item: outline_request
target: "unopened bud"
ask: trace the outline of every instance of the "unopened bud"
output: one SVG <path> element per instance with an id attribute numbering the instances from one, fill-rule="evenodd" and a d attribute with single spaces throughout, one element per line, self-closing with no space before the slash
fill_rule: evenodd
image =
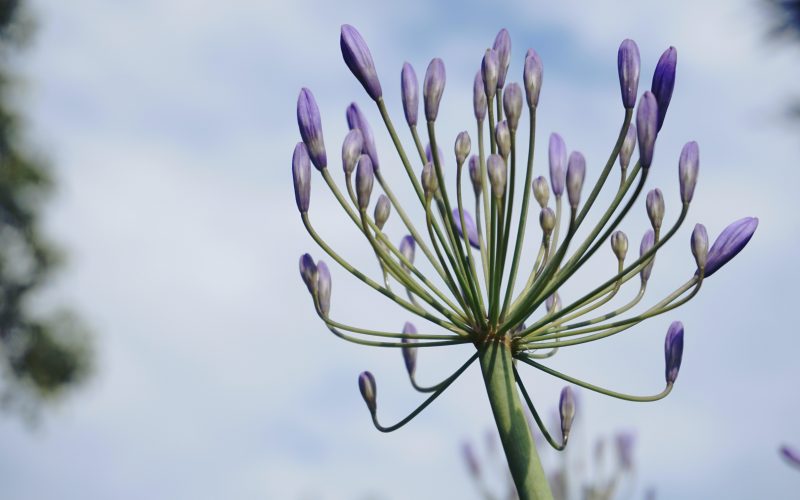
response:
<path id="1" fill-rule="evenodd" d="M 511 137 L 509 128 L 506 120 L 502 120 L 496 124 L 495 135 L 498 151 L 501 156 L 505 159 L 508 159 L 511 147 Z"/>
<path id="2" fill-rule="evenodd" d="M 560 296 L 557 292 L 552 293 L 546 300 L 545 304 L 547 312 L 551 314 L 560 311 L 562 306 Z"/>
<path id="3" fill-rule="evenodd" d="M 613 232 L 610 239 L 612 249 L 615 255 L 620 262 L 624 261 L 628 248 L 628 239 L 626 235 L 623 231 L 617 231 Z"/>
<path id="4" fill-rule="evenodd" d="M 320 260 L 317 264 L 317 298 L 320 310 L 323 316 L 327 317 L 330 310 L 330 303 L 332 283 L 329 269 L 324 261 Z"/>
<path id="5" fill-rule="evenodd" d="M 302 255 L 299 261 L 299 269 L 301 277 L 311 295 L 315 297 L 317 290 L 317 267 L 309 253 L 307 253 Z"/>
<path id="6" fill-rule="evenodd" d="M 372 162 L 369 156 L 364 154 L 359 159 L 356 172 L 356 190 L 358 203 L 360 210 L 366 210 L 369 204 L 371 194 L 374 182 L 374 172 Z"/>
<path id="7" fill-rule="evenodd" d="M 356 128 L 351 130 L 346 136 L 343 142 L 342 149 L 342 159 L 343 169 L 346 175 L 350 176 L 355 169 L 358 159 L 363 152 L 364 146 L 363 136 L 360 129 Z"/>
<path id="8" fill-rule="evenodd" d="M 566 153 L 566 147 L 563 139 L 558 133 L 551 133 L 549 141 L 549 169 L 553 194 L 558 198 L 562 195 L 565 183 L 567 156 Z"/>
<path id="9" fill-rule="evenodd" d="M 487 50 L 482 61 L 481 73 L 484 87 L 484 91 L 487 102 L 495 98 L 498 86 L 499 67 L 498 54 L 494 49 L 487 49 Z"/>
<path id="10" fill-rule="evenodd" d="M 570 205 L 573 211 L 576 210 L 579 203 L 581 190 L 584 182 L 586 171 L 586 162 L 584 157 L 579 151 L 575 151 L 570 154 L 566 176 L 566 184 Z"/>
<path id="11" fill-rule="evenodd" d="M 472 155 L 469 159 L 469 172 L 474 192 L 476 197 L 479 197 L 481 193 L 483 180 L 481 174 L 480 161 L 478 155 Z"/>
<path id="12" fill-rule="evenodd" d="M 423 93 L 425 113 L 427 121 L 435 121 L 437 117 L 440 103 L 444 90 L 446 79 L 445 69 L 443 61 L 439 58 L 434 58 L 430 63 L 427 69 L 423 85 Z"/>
<path id="13" fill-rule="evenodd" d="M 545 235 L 549 236 L 555 228 L 556 222 L 556 217 L 552 209 L 548 207 L 544 207 L 540 213 L 540 225 Z"/>
<path id="14" fill-rule="evenodd" d="M 341 26 L 340 46 L 343 57 L 348 67 L 364 88 L 373 100 L 379 99 L 382 95 L 381 87 L 370 51 L 364 40 L 358 31 L 350 25 L 345 24 Z"/>
<path id="15" fill-rule="evenodd" d="M 674 384 L 679 372 L 682 358 L 684 339 L 684 329 L 683 324 L 679 321 L 674 321 L 669 328 L 665 340 L 665 373 L 666 383 L 670 385 Z"/>
<path id="16" fill-rule="evenodd" d="M 360 392 L 371 414 L 375 414 L 377 406 L 376 399 L 376 383 L 373 375 L 368 371 L 364 371 L 359 375 L 358 382 Z"/>
<path id="17" fill-rule="evenodd" d="M 503 104 L 509 128 L 514 133 L 517 129 L 520 118 L 522 107 L 522 91 L 518 83 L 512 83 L 507 86 L 503 96 Z"/>
<path id="18" fill-rule="evenodd" d="M 401 71 L 401 98 L 405 116 L 409 127 L 413 127 L 417 125 L 418 121 L 419 95 L 418 82 L 416 74 L 411 64 L 405 62 Z"/>
<path id="19" fill-rule="evenodd" d="M 459 166 L 463 164 L 470 152 L 471 148 L 471 143 L 469 134 L 465 131 L 461 131 L 458 135 L 456 139 L 454 149 L 457 162 Z"/>
<path id="20" fill-rule="evenodd" d="M 654 246 L 655 242 L 655 235 L 653 230 L 648 230 L 643 237 L 640 246 L 640 258 Z M 655 258 L 655 254 L 653 254 L 650 259 L 647 265 L 643 267 L 640 273 L 642 283 L 646 283 L 649 279 L 654 265 Z"/>
<path id="21" fill-rule="evenodd" d="M 510 62 L 511 48 L 511 44 L 509 32 L 504 28 L 498 32 L 493 45 L 493 49 L 497 52 L 499 67 L 497 88 L 503 88 L 505 83 L 506 78 Z"/>
<path id="22" fill-rule="evenodd" d="M 663 195 L 660 189 L 656 188 L 649 192 L 646 198 L 646 207 L 647 213 L 653 228 L 657 232 L 661 227 L 665 211 L 665 207 Z"/>
<path id="23" fill-rule="evenodd" d="M 475 118 L 478 122 L 482 122 L 485 118 L 487 110 L 487 101 L 481 71 L 478 71 L 475 76 L 473 91 L 473 109 Z"/>
<path id="24" fill-rule="evenodd" d="M 492 154 L 487 158 L 487 168 L 493 196 L 498 199 L 502 198 L 505 193 L 507 174 L 505 161 L 500 155 Z"/>
<path id="25" fill-rule="evenodd" d="M 415 256 L 415 248 L 416 246 L 414 238 L 410 235 L 405 235 L 402 239 L 399 245 L 399 251 L 404 258 L 410 263 L 408 264 L 413 264 Z"/>
<path id="26" fill-rule="evenodd" d="M 566 444 L 571 429 L 575 414 L 575 398 L 572 390 L 568 385 L 562 389 L 559 401 L 559 410 L 563 440 Z"/>
<path id="27" fill-rule="evenodd" d="M 546 178 L 542 176 L 539 176 L 532 181 L 532 189 L 536 200 L 539 204 L 541 208 L 546 207 L 549 201 L 549 197 L 550 193 L 548 184 Z"/>
<path id="28" fill-rule="evenodd" d="M 635 148 L 637 139 L 637 133 L 635 125 L 630 124 L 620 150 L 619 161 L 620 166 L 623 171 L 627 170 Z"/>
<path id="29" fill-rule="evenodd" d="M 699 148 L 697 142 L 691 141 L 684 145 L 679 160 L 679 178 L 681 198 L 684 203 L 690 203 L 693 197 L 699 170 Z"/>
<path id="30" fill-rule="evenodd" d="M 320 112 L 312 92 L 308 88 L 303 88 L 298 97 L 296 112 L 298 125 L 301 137 L 307 147 L 310 158 L 316 168 L 320 170 L 327 167 L 327 157 L 323 137 Z"/>
<path id="31" fill-rule="evenodd" d="M 691 236 L 691 250 L 694 256 L 699 270 L 705 268 L 706 266 L 709 245 L 707 232 L 705 226 L 701 224 L 696 224 Z"/>
<path id="32" fill-rule="evenodd" d="M 374 218 L 376 226 L 380 229 L 384 229 L 383 228 L 390 215 L 391 211 L 391 204 L 388 198 L 385 194 L 381 194 L 379 197 L 374 209 Z"/>
<path id="33" fill-rule="evenodd" d="M 416 339 L 403 337 L 401 341 L 404 345 L 402 348 L 402 354 L 407 371 L 410 377 L 414 377 L 417 357 L 417 348 L 413 346 L 416 342 Z M 417 328 L 410 322 L 405 322 L 402 332 L 405 335 L 417 335 Z"/>
<path id="34" fill-rule="evenodd" d="M 533 107 L 538 106 L 539 98 L 542 84 L 543 68 L 541 60 L 539 56 L 534 49 L 529 49 L 526 55 L 524 66 L 523 79 L 525 87 L 528 106 Z"/>
<path id="35" fill-rule="evenodd" d="M 421 176 L 421 182 L 426 198 L 432 197 L 439 189 L 437 177 L 434 168 L 433 163 L 429 161 L 423 168 Z"/>
<path id="36" fill-rule="evenodd" d="M 308 212 L 310 201 L 310 192 L 311 176 L 310 169 L 311 163 L 305 143 L 299 142 L 295 148 L 292 159 L 292 169 L 294 189 L 297 207 L 302 214 Z"/>

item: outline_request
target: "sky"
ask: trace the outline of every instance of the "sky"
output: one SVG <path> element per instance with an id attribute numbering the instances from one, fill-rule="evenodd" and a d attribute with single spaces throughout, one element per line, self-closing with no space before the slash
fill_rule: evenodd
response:
<path id="1" fill-rule="evenodd" d="M 707 282 L 692 302 L 614 338 L 559 353 L 552 366 L 604 386 L 635 393 L 657 393 L 663 385 L 663 337 L 670 322 L 680 318 L 687 328 L 681 375 L 671 396 L 655 404 L 633 404 L 582 391 L 580 395 L 580 433 L 570 453 L 586 453 L 595 437 L 630 429 L 637 435 L 635 490 L 655 487 L 659 498 L 795 499 L 799 476 L 779 459 L 776 448 L 784 442 L 800 446 L 798 334 L 788 320 L 796 303 L 798 220 L 798 124 L 783 118 L 790 98 L 795 97 L 800 49 L 767 39 L 768 19 L 759 1 L 587 2 L 377 2 L 125 0 L 32 1 L 29 8 L 38 25 L 35 41 L 18 63 L 24 86 L 17 104 L 26 117 L 30 143 L 51 162 L 59 188 L 47 207 L 47 229 L 70 257 L 48 298 L 77 308 L 94 332 L 97 365 L 92 380 L 47 411 L 35 429 L 8 415 L 0 419 L 0 490 L 6 499 L 181 498 L 337 499 L 478 498 L 458 452 L 464 440 L 479 440 L 494 426 L 479 371 L 474 366 L 428 409 L 400 431 L 386 435 L 375 431 L 355 385 L 358 373 L 369 368 L 379 381 L 379 416 L 386 423 L 400 419 L 421 401 L 409 386 L 399 352 L 360 347 L 335 339 L 318 319 L 295 266 L 301 253 L 324 256 L 304 231 L 293 203 L 290 155 L 298 139 L 294 107 L 300 87 L 311 87 L 319 103 L 332 173 L 340 181 L 338 151 L 347 130 L 343 111 L 352 100 L 359 103 L 372 123 L 384 173 L 408 206 L 413 200 L 402 168 L 366 94 L 340 59 L 339 25 L 354 24 L 369 43 L 393 120 L 402 122 L 398 77 L 404 60 L 414 65 L 421 79 L 430 58 L 444 59 L 448 78 L 437 127 L 448 152 L 457 131 L 472 130 L 471 83 L 484 51 L 502 26 L 512 36 L 511 80 L 520 82 L 524 50 L 535 47 L 545 66 L 537 133 L 539 169 L 547 136 L 556 130 L 588 159 L 587 182 L 593 182 L 613 144 L 622 118 L 615 55 L 621 39 L 636 39 L 642 56 L 642 92 L 663 49 L 678 48 L 678 82 L 657 147 L 650 184 L 664 190 L 668 221 L 678 216 L 677 158 L 685 141 L 700 143 L 701 175 L 687 223 L 658 257 L 646 299 L 652 304 L 684 282 L 694 270 L 688 242 L 693 223 L 704 222 L 712 239 L 731 221 L 750 215 L 761 218 L 757 233 L 743 253 Z M 377 329 L 400 329 L 407 315 L 333 265 L 332 316 L 339 321 Z M 368 244 L 360 239 L 314 171 L 310 217 L 327 242 L 374 277 L 379 275 Z M 418 375 L 425 381 L 441 380 L 469 356 L 467 347 L 420 353 Z M 548 415 L 555 407 L 561 382 L 531 369 L 522 372 L 539 409 Z M 574 297 L 607 274 L 614 261 L 601 251 L 593 264 L 562 289 L 562 298 Z M 648 223 L 641 203 L 624 225 L 635 248 Z M 386 229 L 393 241 L 405 234 L 394 214 Z M 558 460 L 552 452 L 542 451 L 547 465 Z"/>

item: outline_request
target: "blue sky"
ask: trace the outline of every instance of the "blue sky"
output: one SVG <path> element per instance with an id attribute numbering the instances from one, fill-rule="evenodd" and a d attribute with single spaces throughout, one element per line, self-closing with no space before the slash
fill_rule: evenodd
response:
<path id="1" fill-rule="evenodd" d="M 28 117 L 31 141 L 52 160 L 60 190 L 48 208 L 48 229 L 68 250 L 71 262 L 50 295 L 79 309 L 96 330 L 98 368 L 93 381 L 53 409 L 33 432 L 10 417 L 0 421 L 0 484 L 3 498 L 242 498 L 335 499 L 475 498 L 458 452 L 462 439 L 478 439 L 493 425 L 479 374 L 472 369 L 411 425 L 389 436 L 374 431 L 356 388 L 356 374 L 370 368 L 379 380 L 381 418 L 395 421 L 420 400 L 408 386 L 399 353 L 360 348 L 334 339 L 317 319 L 296 270 L 297 257 L 307 250 L 320 257 L 295 214 L 290 174 L 290 154 L 296 141 L 295 102 L 300 86 L 310 86 L 320 103 L 329 157 L 335 166 L 345 129 L 344 108 L 355 99 L 373 123 L 386 177 L 409 199 L 402 170 L 366 96 L 341 61 L 337 36 L 342 23 L 354 24 L 369 42 L 394 120 L 400 121 L 399 74 L 403 61 L 412 62 L 421 78 L 430 57 L 443 57 L 449 75 L 438 128 L 448 144 L 462 128 L 471 130 L 471 81 L 484 49 L 502 26 L 511 31 L 513 49 L 510 79 L 520 81 L 523 52 L 531 45 L 541 54 L 545 69 L 537 139 L 542 145 L 551 131 L 561 132 L 570 148 L 585 152 L 590 183 L 611 147 L 621 119 L 615 50 L 623 38 L 635 38 L 641 50 L 643 90 L 662 51 L 671 44 L 679 49 L 678 83 L 657 150 L 651 181 L 665 192 L 668 221 L 677 214 L 677 158 L 684 142 L 697 139 L 701 150 L 700 181 L 688 223 L 659 257 L 648 294 L 653 302 L 676 287 L 693 271 L 688 239 L 693 223 L 703 221 L 713 238 L 728 222 L 750 214 L 762 219 L 755 238 L 739 258 L 704 284 L 699 297 L 672 315 L 649 321 L 621 336 L 559 355 L 553 365 L 600 384 L 631 392 L 654 392 L 663 384 L 663 335 L 672 319 L 686 324 L 686 350 L 681 375 L 672 396 L 656 404 L 636 405 L 586 393 L 581 397 L 585 438 L 574 443 L 576 456 L 589 447 L 592 437 L 624 428 L 637 431 L 637 487 L 655 486 L 661 498 L 794 498 L 799 476 L 779 461 L 776 450 L 782 441 L 800 445 L 798 337 L 789 320 L 796 302 L 798 223 L 798 127 L 780 118 L 788 96 L 796 92 L 798 50 L 767 41 L 764 13 L 753 1 L 597 2 L 431 2 L 411 0 L 402 3 L 231 0 L 223 3 L 174 0 L 31 2 L 40 28 L 34 45 L 19 62 L 26 86 L 18 101 Z M 406 315 L 334 267 L 333 312 L 342 321 L 388 329 L 401 327 Z M 310 215 L 332 246 L 377 275 L 367 244 L 359 239 L 315 176 Z M 433 381 L 459 365 L 467 350 L 449 350 L 420 356 L 420 377 Z M 543 409 L 555 406 L 561 383 L 527 370 L 528 387 Z M 573 297 L 603 275 L 612 261 L 607 254 L 561 294 Z M 636 243 L 647 225 L 643 207 L 624 226 Z M 395 219 L 386 227 L 396 240 L 403 234 Z"/>

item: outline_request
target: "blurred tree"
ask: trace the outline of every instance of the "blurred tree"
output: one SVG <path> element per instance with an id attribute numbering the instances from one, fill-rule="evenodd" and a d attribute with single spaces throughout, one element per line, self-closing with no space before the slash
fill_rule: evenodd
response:
<path id="1" fill-rule="evenodd" d="M 800 42 L 800 0 L 766 0 L 774 19 L 771 31 L 771 35 L 776 38 L 785 38 L 796 42 Z M 789 108 L 789 114 L 796 118 L 800 118 L 800 100 L 795 100 Z"/>
<path id="2" fill-rule="evenodd" d="M 75 316 L 66 310 L 43 315 L 35 301 L 42 286 L 46 284 L 60 260 L 59 252 L 42 237 L 39 208 L 52 187 L 52 182 L 45 164 L 24 146 L 18 112 L 12 106 L 14 83 L 10 57 L 24 46 L 31 31 L 31 24 L 21 9 L 21 0 L 0 0 L 0 363 L 4 379 L 0 400 L 4 407 L 14 406 L 27 409 L 37 408 L 40 401 L 52 398 L 84 378 L 88 371 L 90 358 L 88 335 Z"/>

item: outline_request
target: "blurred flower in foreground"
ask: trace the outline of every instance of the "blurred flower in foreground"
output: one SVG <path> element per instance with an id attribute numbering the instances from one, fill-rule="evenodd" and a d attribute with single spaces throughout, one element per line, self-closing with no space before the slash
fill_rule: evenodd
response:
<path id="1" fill-rule="evenodd" d="M 674 221 L 666 220 L 666 196 L 657 188 L 647 193 L 645 207 L 652 226 L 642 237 L 639 255 L 627 258 L 628 238 L 618 227 L 642 195 L 655 158 L 655 147 L 673 92 L 678 53 L 672 46 L 661 55 L 649 90 L 636 101 L 640 69 L 639 52 L 633 40 L 624 40 L 617 58 L 624 116 L 607 161 L 592 173 L 583 154 L 568 150 L 562 135 L 551 133 L 549 144 L 550 193 L 545 178 L 534 178 L 534 144 L 537 108 L 542 84 L 542 61 L 533 49 L 526 51 L 521 85 L 508 79 L 512 42 L 504 29 L 484 54 L 473 87 L 474 140 L 463 130 L 454 140 L 455 169 L 448 167 L 436 124 L 446 85 L 445 62 L 435 57 L 427 67 L 421 86 L 427 145 L 418 133 L 418 81 L 413 68 L 406 62 L 400 72 L 403 112 L 413 146 L 407 151 L 389 114 L 374 60 L 362 36 L 352 26 L 344 25 L 340 42 L 345 62 L 374 103 L 425 216 L 413 222 L 383 173 L 367 117 L 354 102 L 346 112 L 349 127 L 362 133 L 361 157 L 354 159 L 356 139 L 348 135 L 343 148 L 344 190 L 339 188 L 327 166 L 322 121 L 311 90 L 301 89 L 296 116 L 303 140 L 292 166 L 298 208 L 307 231 L 328 256 L 359 280 L 440 331 L 430 332 L 407 323 L 402 332 L 367 329 L 338 322 L 330 316 L 331 279 L 326 266 L 304 255 L 300 269 L 321 320 L 339 338 L 362 345 L 403 349 L 409 377 L 415 389 L 431 395 L 406 417 L 389 427 L 378 422 L 376 378 L 364 371 L 358 382 L 376 428 L 389 433 L 408 423 L 443 392 L 477 359 L 513 480 L 520 498 L 552 498 L 523 409 L 525 403 L 549 444 L 560 450 L 566 445 L 575 409 L 570 387 L 565 387 L 560 400 L 560 438 L 554 438 L 542 423 L 516 366 L 518 361 L 588 390 L 630 401 L 656 401 L 672 391 L 682 362 L 685 327 L 677 321 L 670 326 L 665 342 L 665 386 L 654 395 L 637 396 L 606 389 L 549 367 L 546 361 L 563 348 L 601 340 L 630 329 L 646 319 L 669 312 L 696 296 L 704 280 L 742 251 L 757 227 L 757 218 L 745 218 L 731 224 L 708 250 L 705 228 L 695 230 L 689 244 L 697 265 L 675 291 L 636 314 L 626 314 L 642 301 L 659 250 L 670 240 L 687 217 L 698 176 L 699 149 L 694 141 L 686 144 L 678 162 L 678 214 Z M 371 278 L 331 248 L 310 220 L 311 162 L 372 250 L 382 271 L 382 283 Z M 418 349 L 471 343 L 476 352 L 450 376 L 430 387 L 418 384 Z M 615 264 L 607 279 L 570 299 L 560 294 L 561 287 L 609 240 Z M 539 206 L 540 246 L 535 256 L 523 255 L 532 192 Z M 390 213 L 396 213 L 407 232 L 399 249 L 382 229 Z M 600 312 L 627 283 L 638 284 L 638 294 L 623 304 Z M 609 184 L 611 203 L 595 207 L 600 191 Z M 619 183 L 606 183 L 620 157 Z M 377 199 L 379 219 L 373 219 L 369 208 Z M 413 259 L 417 249 L 425 261 L 419 268 Z M 527 130 L 521 118 L 524 104 L 528 110 Z M 464 176 L 472 186 L 464 195 Z M 631 161 L 638 142 L 639 159 Z M 528 275 L 517 284 L 520 271 Z"/>
<path id="2" fill-rule="evenodd" d="M 799 469 L 800 469 L 800 450 L 791 447 L 787 445 L 785 445 L 780 448 L 780 453 L 787 463 Z"/>

